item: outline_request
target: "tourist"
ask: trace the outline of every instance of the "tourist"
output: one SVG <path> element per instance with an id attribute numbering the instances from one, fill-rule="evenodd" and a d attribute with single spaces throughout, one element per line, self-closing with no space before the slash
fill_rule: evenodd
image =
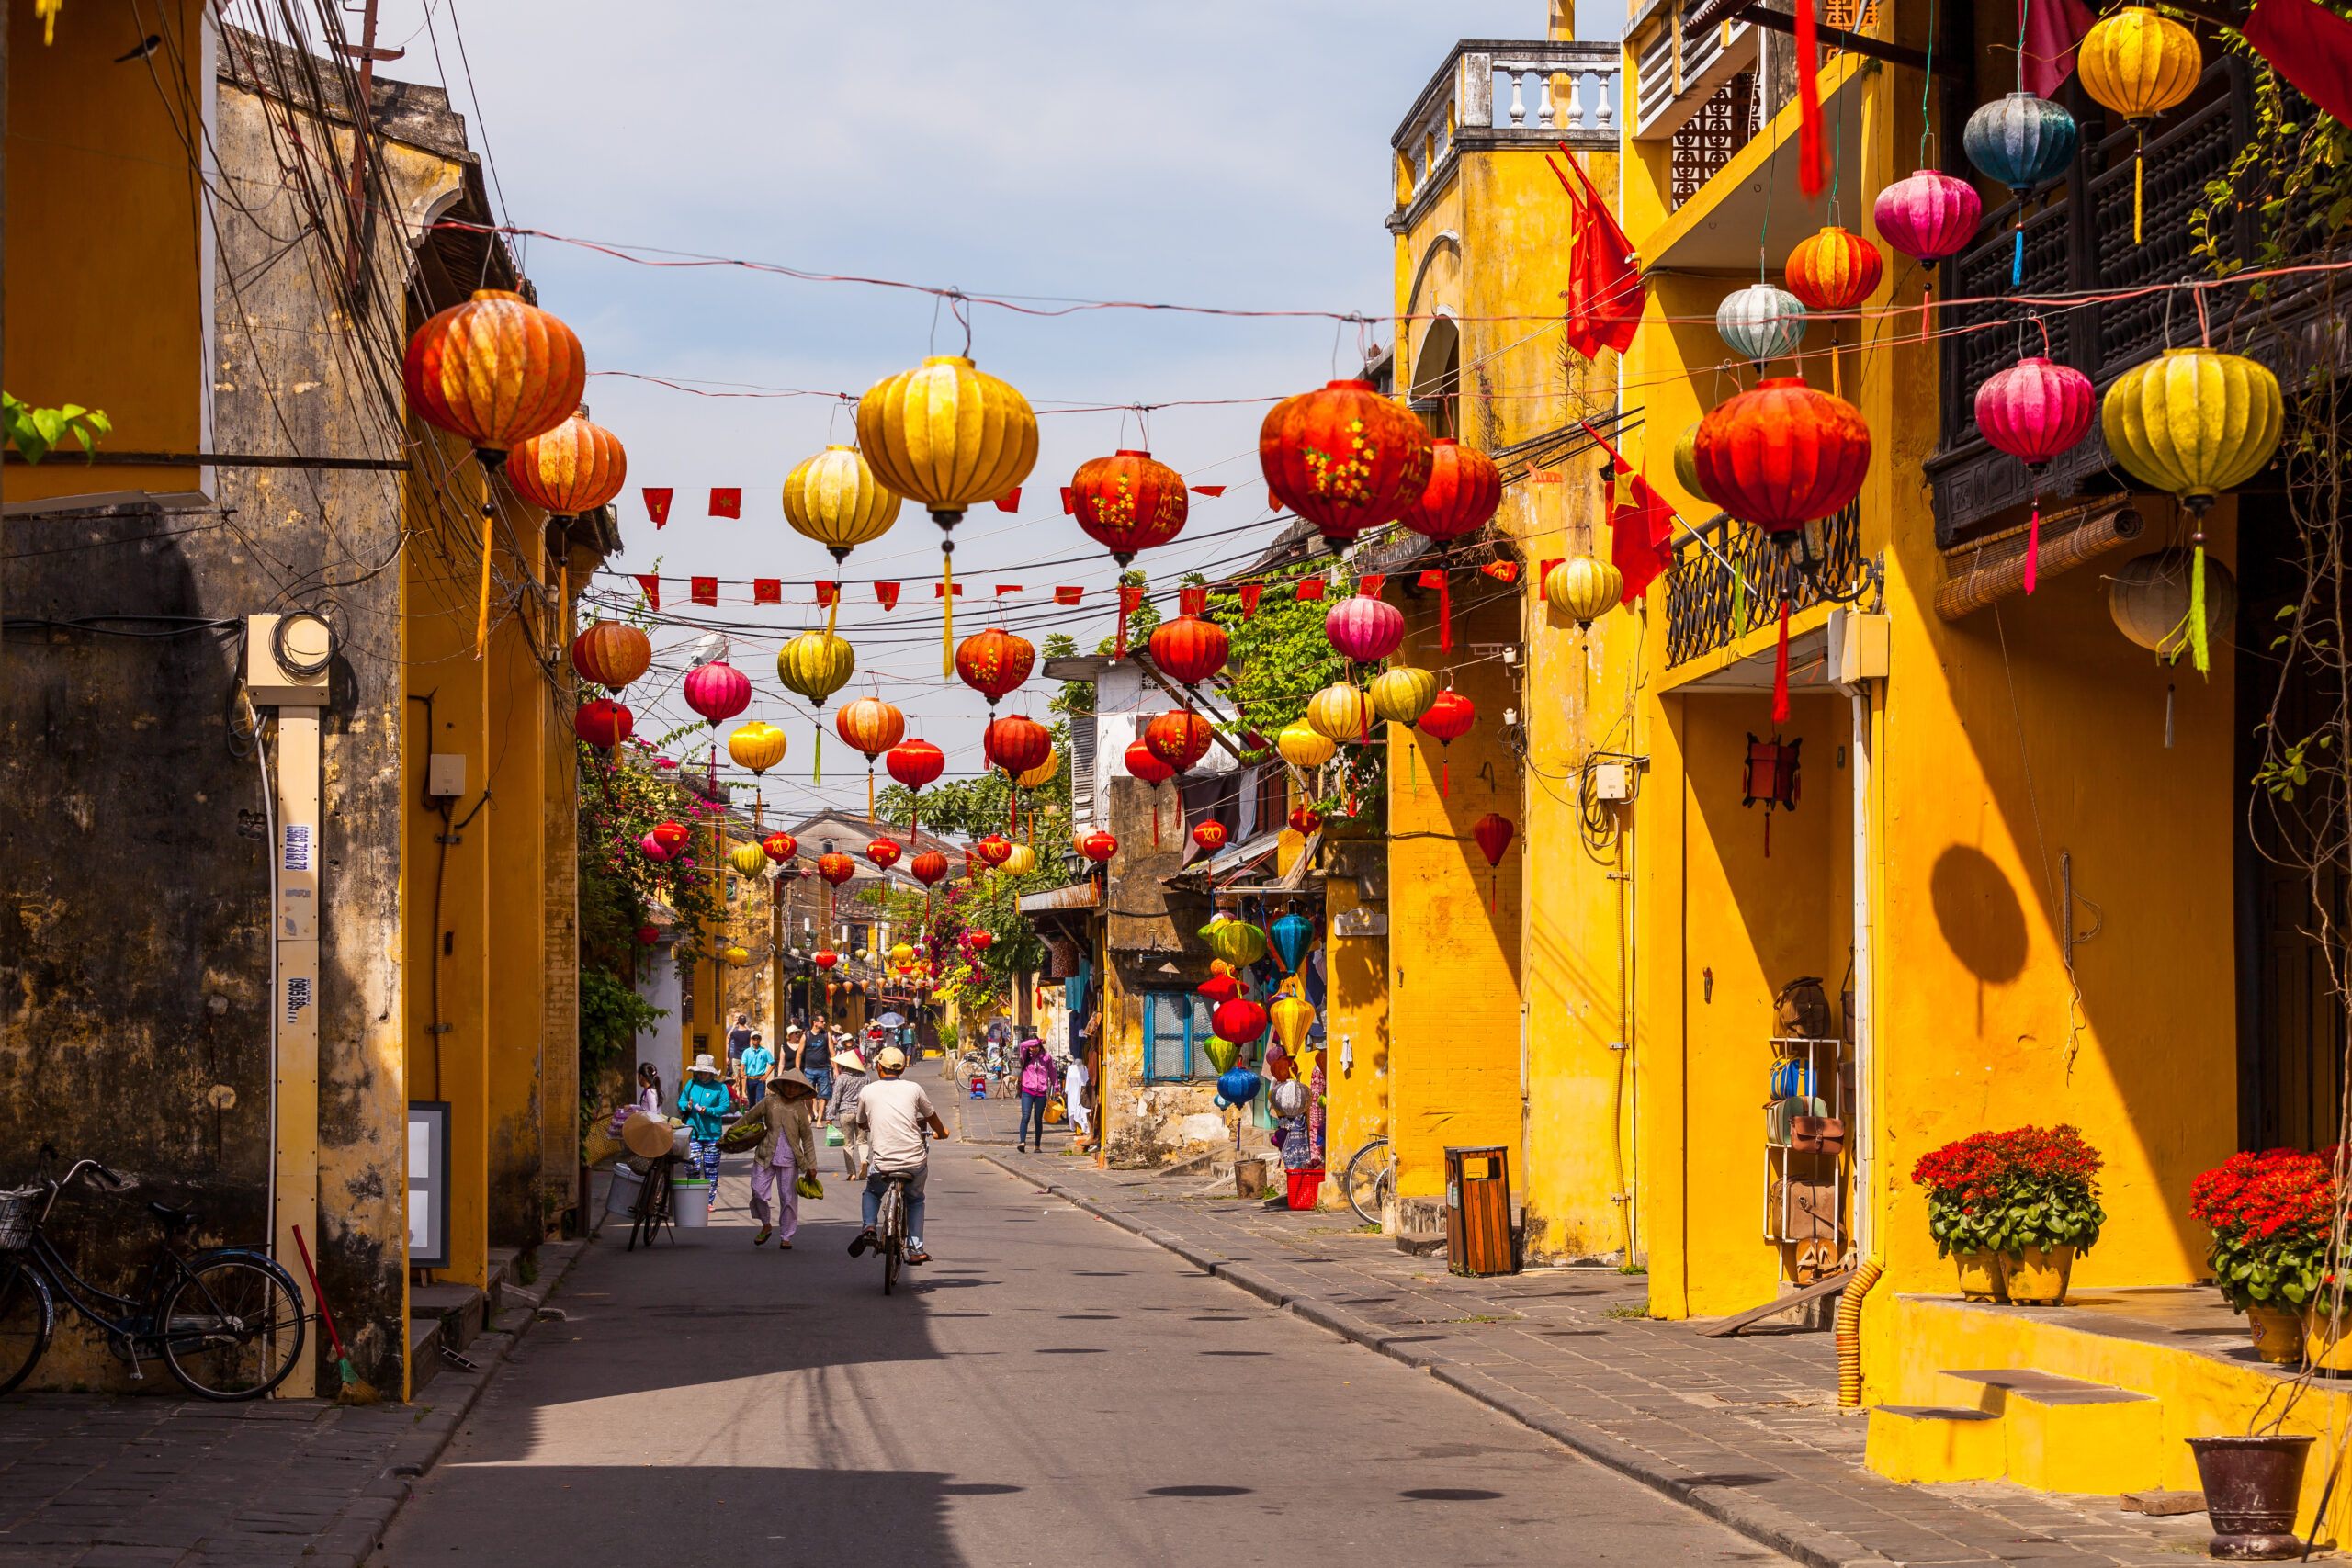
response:
<path id="1" fill-rule="evenodd" d="M 706 1052 L 695 1056 L 687 1083 L 681 1090 L 678 1108 L 689 1129 L 689 1166 L 699 1177 L 717 1183 L 720 1156 L 718 1143 L 725 1125 L 723 1118 L 731 1108 L 730 1098 L 713 1057 Z"/>
<path id="2" fill-rule="evenodd" d="M 1055 1089 L 1050 1056 L 1041 1041 L 1034 1037 L 1020 1042 L 1017 1070 L 1021 1104 L 1016 1152 L 1027 1152 L 1031 1145 L 1031 1128 L 1034 1121 L 1035 1147 L 1042 1153 L 1046 1104 Z"/>

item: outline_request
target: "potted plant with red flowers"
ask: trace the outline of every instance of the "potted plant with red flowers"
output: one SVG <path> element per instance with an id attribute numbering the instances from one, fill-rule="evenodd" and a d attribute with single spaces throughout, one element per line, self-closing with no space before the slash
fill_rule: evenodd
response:
<path id="1" fill-rule="evenodd" d="M 1989 1295 L 2029 1305 L 2062 1303 L 2074 1258 L 2095 1246 L 2106 1216 L 2098 1201 L 2096 1176 L 2104 1160 L 2071 1124 L 1979 1134 L 1932 1152 L 1916 1166 L 1913 1179 L 1929 1190 L 1930 1228 L 1942 1253 L 1960 1256 L 1964 1296 L 1986 1299 L 1970 1289 L 1972 1266 L 1983 1269 L 1988 1253 L 1998 1280 Z"/>
<path id="2" fill-rule="evenodd" d="M 1992 1242 L 1995 1222 L 2003 1206 L 1999 1177 L 2004 1164 L 1997 1146 L 1998 1134 L 1978 1133 L 1929 1152 L 1915 1164 L 1912 1180 L 1927 1190 L 1930 1235 L 1938 1241 L 1939 1256 L 1955 1259 L 1962 1296 L 1972 1301 L 2007 1301 L 2000 1254 Z"/>
<path id="3" fill-rule="evenodd" d="M 2303 1150 L 2279 1148 L 2238 1154 L 2196 1179 L 2191 1187 L 2191 1214 L 2212 1233 L 2208 1257 L 2217 1286 L 2236 1310 L 2248 1315 L 2257 1353 L 2267 1363 L 2286 1364 L 2301 1360 L 2305 1347 L 2304 1314 L 2314 1307 L 2325 1272 L 2325 1255 L 2336 1198 L 2330 1158 Z M 2324 1325 L 2321 1331 L 2333 1356 L 2342 1337 Z"/>

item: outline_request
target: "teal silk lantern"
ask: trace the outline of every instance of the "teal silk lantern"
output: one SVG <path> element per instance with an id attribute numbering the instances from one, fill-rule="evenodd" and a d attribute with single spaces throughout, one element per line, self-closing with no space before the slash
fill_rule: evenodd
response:
<path id="1" fill-rule="evenodd" d="M 1763 282 L 1728 294 L 1718 307 L 1715 321 L 1719 334 L 1736 354 L 1761 367 L 1768 361 L 1795 354 L 1805 331 L 1807 312 L 1804 304 L 1795 295 Z"/>
<path id="2" fill-rule="evenodd" d="M 1271 947 L 1285 973 L 1295 973 L 1311 947 L 1315 934 L 1315 921 L 1293 910 L 1276 919 L 1268 927 L 1268 937 Z"/>
<path id="3" fill-rule="evenodd" d="M 1970 118 L 1963 132 L 1963 148 L 1971 162 L 1983 173 L 2008 188 L 2017 201 L 2011 285 L 2015 288 L 2022 284 L 2024 205 L 2032 191 L 2068 170 L 2079 141 L 2078 126 L 2071 114 L 2062 106 L 2021 90 L 1980 107 Z"/>

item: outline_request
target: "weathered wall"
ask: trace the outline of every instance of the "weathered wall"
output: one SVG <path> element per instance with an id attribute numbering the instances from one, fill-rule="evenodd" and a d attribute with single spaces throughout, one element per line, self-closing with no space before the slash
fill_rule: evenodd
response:
<path id="1" fill-rule="evenodd" d="M 1121 847 L 1107 869 L 1106 910 L 1102 945 L 1110 962 L 1102 965 L 1103 1150 L 1108 1164 L 1126 1168 L 1155 1166 L 1199 1152 L 1211 1144 L 1204 1117 L 1214 1116 L 1214 1070 L 1196 1049 L 1195 1066 L 1204 1076 L 1190 1084 L 1144 1082 L 1145 992 L 1148 989 L 1190 989 L 1209 978 L 1211 955 L 1193 932 L 1209 918 L 1204 902 L 1164 889 L 1159 880 L 1182 870 L 1182 809 L 1172 787 L 1155 790 L 1132 777 L 1099 778 L 1098 808 Z M 1161 818 L 1159 842 L 1155 847 L 1152 820 L 1155 808 Z"/>

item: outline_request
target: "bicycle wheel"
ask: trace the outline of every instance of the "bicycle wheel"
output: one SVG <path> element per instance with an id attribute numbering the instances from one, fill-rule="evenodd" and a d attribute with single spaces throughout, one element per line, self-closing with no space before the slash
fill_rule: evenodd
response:
<path id="1" fill-rule="evenodd" d="M 1366 1143 L 1350 1160 L 1343 1179 L 1343 1191 L 1351 1208 L 1363 1223 L 1374 1225 L 1383 1223 L 1383 1199 L 1393 1190 L 1393 1171 L 1387 1137 L 1382 1136 Z"/>
<path id="2" fill-rule="evenodd" d="M 903 1251 L 903 1190 L 894 1182 L 889 1184 L 884 1195 L 879 1224 L 884 1267 L 884 1288 L 886 1296 L 893 1292 L 899 1273 Z"/>
<path id="3" fill-rule="evenodd" d="M 286 1379 L 298 1362 L 306 1337 L 306 1316 L 299 1292 L 286 1275 L 255 1257 L 220 1256 L 198 1259 L 165 1301 L 156 1332 L 168 1370 L 193 1394 L 217 1401 L 248 1400 L 264 1395 Z"/>
<path id="4" fill-rule="evenodd" d="M 41 1275 L 13 1258 L 0 1263 L 0 1395 L 13 1391 L 25 1380 L 44 1353 L 54 1328 L 54 1303 Z"/>

